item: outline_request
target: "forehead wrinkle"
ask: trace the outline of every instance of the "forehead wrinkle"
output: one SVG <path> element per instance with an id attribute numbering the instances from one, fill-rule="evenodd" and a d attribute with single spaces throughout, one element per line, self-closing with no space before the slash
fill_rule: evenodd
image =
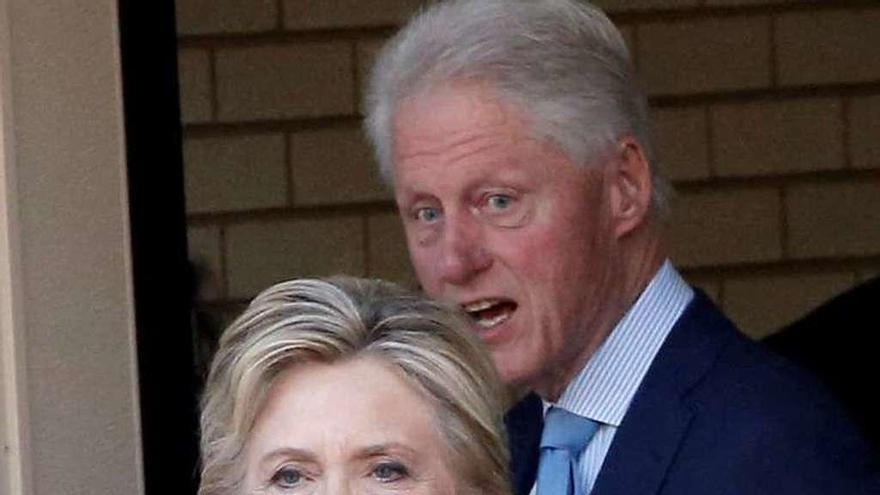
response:
<path id="1" fill-rule="evenodd" d="M 414 121 L 415 128 L 422 130 L 414 133 L 410 128 L 413 124 L 406 126 L 402 125 L 398 126 L 401 144 L 408 146 L 414 146 L 428 148 L 444 148 L 456 146 L 483 137 L 506 135 L 505 128 L 516 127 L 516 120 L 511 121 L 510 117 L 499 110 L 488 115 L 469 115 L 461 118 L 459 122 L 452 123 L 446 122 L 443 117 L 437 118 L 430 116 L 415 116 Z M 470 113 L 474 113 L 473 109 L 465 108 Z"/>
<path id="2" fill-rule="evenodd" d="M 422 155 L 431 156 L 441 154 L 445 149 L 467 145 L 469 142 L 483 138 L 508 137 L 512 129 L 521 129 L 523 121 L 520 109 L 503 101 L 491 92 L 487 94 L 488 88 L 471 83 L 461 86 L 457 84 L 417 97 L 411 97 L 405 100 L 394 119 L 394 134 L 399 137 L 394 148 L 417 148 L 415 153 L 398 154 L 397 158 L 402 159 Z"/>
<path id="3" fill-rule="evenodd" d="M 467 159 L 475 155 L 477 155 L 487 150 L 499 147 L 499 143 L 488 143 L 484 145 L 479 147 L 475 147 L 471 149 L 467 149 L 456 155 L 451 156 L 448 161 L 448 165 L 454 165 Z"/>
<path id="4" fill-rule="evenodd" d="M 449 155 L 446 162 L 451 165 L 488 150 L 502 146 L 494 136 L 479 135 L 469 137 L 450 143 L 445 143 L 425 149 L 421 149 L 399 157 L 403 160 L 415 158 L 419 158 L 438 157 L 448 153 Z"/>

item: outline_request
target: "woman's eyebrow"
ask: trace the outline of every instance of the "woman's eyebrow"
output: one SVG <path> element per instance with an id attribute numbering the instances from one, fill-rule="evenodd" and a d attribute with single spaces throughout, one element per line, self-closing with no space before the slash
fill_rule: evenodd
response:
<path id="1" fill-rule="evenodd" d="M 259 463 L 262 465 L 266 464 L 278 458 L 290 459 L 307 462 L 315 462 L 317 459 L 317 455 L 313 452 L 308 450 L 288 447 L 279 447 L 268 452 L 260 457 Z"/>
<path id="2" fill-rule="evenodd" d="M 366 446 L 357 450 L 355 456 L 355 457 L 362 458 L 374 457 L 378 455 L 389 454 L 389 453 L 413 457 L 417 455 L 417 452 L 412 448 L 400 442 L 386 442 L 382 443 Z"/>

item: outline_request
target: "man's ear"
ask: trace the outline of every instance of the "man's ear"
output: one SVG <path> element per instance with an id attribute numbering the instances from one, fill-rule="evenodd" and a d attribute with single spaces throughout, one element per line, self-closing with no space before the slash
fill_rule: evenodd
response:
<path id="1" fill-rule="evenodd" d="M 624 137 L 619 141 L 609 170 L 611 174 L 609 178 L 611 212 L 614 225 L 614 235 L 619 239 L 631 232 L 646 221 L 649 213 L 653 191 L 650 165 L 642 147 L 634 137 Z"/>

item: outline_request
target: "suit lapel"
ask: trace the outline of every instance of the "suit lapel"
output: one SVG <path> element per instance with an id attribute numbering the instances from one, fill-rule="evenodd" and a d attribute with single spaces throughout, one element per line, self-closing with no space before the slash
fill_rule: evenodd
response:
<path id="1" fill-rule="evenodd" d="M 694 408 L 688 399 L 688 393 L 709 370 L 724 342 L 723 333 L 712 330 L 723 323 L 723 318 L 704 294 L 698 292 L 670 333 L 653 362 L 615 436 L 591 495 L 632 494 L 652 494 L 657 493 L 694 416 Z"/>

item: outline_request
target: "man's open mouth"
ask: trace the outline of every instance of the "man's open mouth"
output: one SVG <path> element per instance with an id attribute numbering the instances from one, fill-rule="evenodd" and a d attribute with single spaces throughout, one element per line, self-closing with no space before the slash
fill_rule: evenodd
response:
<path id="1" fill-rule="evenodd" d="M 469 316 L 482 328 L 488 329 L 500 324 L 509 319 L 517 307 L 516 303 L 510 300 L 504 299 L 483 299 L 462 305 L 462 307 Z"/>

